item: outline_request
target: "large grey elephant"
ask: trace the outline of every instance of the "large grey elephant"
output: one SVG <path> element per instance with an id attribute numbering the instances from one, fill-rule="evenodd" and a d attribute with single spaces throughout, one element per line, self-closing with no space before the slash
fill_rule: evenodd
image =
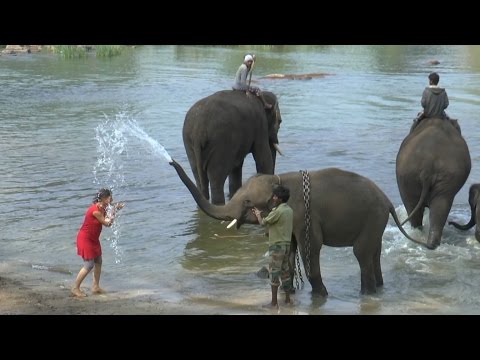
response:
<path id="1" fill-rule="evenodd" d="M 278 143 L 278 133 L 282 120 L 276 95 L 266 91 L 262 92 L 267 102 L 272 105 L 272 109 L 265 109 L 259 98 L 253 95 L 248 96 L 244 91 L 224 90 L 215 93 L 196 102 L 186 114 L 183 129 L 183 141 L 192 171 L 197 185 L 206 199 L 210 199 L 209 192 L 209 185 L 211 189 L 211 201 L 215 204 L 225 204 L 224 185 L 227 177 L 229 177 L 229 198 L 242 186 L 242 169 L 245 157 L 251 152 L 255 161 L 257 173 L 274 174 L 277 150 L 280 154 Z"/>
<path id="2" fill-rule="evenodd" d="M 430 222 L 430 229 L 426 246 L 430 249 L 435 249 L 440 243 L 445 224 L 455 196 L 465 183 L 471 170 L 471 161 L 468 147 L 461 133 L 460 128 L 456 120 L 451 121 L 437 118 L 425 118 L 419 123 L 402 142 L 396 158 L 396 172 L 397 182 L 402 200 L 409 215 L 406 221 L 410 221 L 414 229 L 422 226 L 423 213 L 427 206 L 430 210 L 429 218 Z"/>
<path id="3" fill-rule="evenodd" d="M 480 224 L 480 208 L 479 204 L 480 198 L 480 184 L 472 184 L 469 190 L 469 202 L 471 210 L 471 217 L 469 222 L 465 225 L 461 225 L 453 221 L 449 221 L 449 224 L 452 225 L 461 230 L 468 230 L 477 224 Z M 477 225 L 475 232 L 476 239 L 480 242 L 480 229 Z"/>
<path id="4" fill-rule="evenodd" d="M 290 258 L 291 268 L 294 269 L 296 250 L 298 246 L 313 293 L 325 296 L 328 294 L 322 280 L 320 269 L 320 250 L 323 245 L 338 247 L 353 246 L 353 251 L 359 263 L 361 272 L 361 294 L 375 293 L 378 287 L 383 285 L 380 259 L 382 244 L 382 236 L 390 214 L 403 234 L 411 240 L 417 242 L 408 236 L 401 226 L 392 204 L 385 194 L 370 180 L 357 174 L 335 168 L 331 168 L 310 172 L 309 176 L 310 202 L 310 217 L 309 242 L 305 242 L 306 230 L 303 174 L 299 172 L 291 172 L 278 175 L 267 175 L 257 174 L 249 179 L 226 205 L 213 205 L 203 196 L 178 163 L 173 160 L 170 164 L 175 168 L 180 178 L 189 190 L 200 208 L 208 215 L 216 219 L 236 222 L 237 229 L 244 223 L 259 224 L 251 210 L 254 206 L 262 211 L 263 217 L 270 211 L 272 190 L 275 185 L 282 184 L 290 189 L 290 198 L 288 202 L 294 212 L 292 241 Z"/>

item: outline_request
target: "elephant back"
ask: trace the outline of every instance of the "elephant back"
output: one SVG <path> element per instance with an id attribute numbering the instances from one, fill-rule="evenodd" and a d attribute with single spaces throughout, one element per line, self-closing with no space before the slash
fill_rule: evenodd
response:
<path id="1" fill-rule="evenodd" d="M 469 150 L 465 140 L 462 136 L 458 122 L 453 123 L 452 121 L 436 118 L 428 118 L 421 121 L 419 125 L 405 138 L 399 150 L 399 155 L 403 153 L 409 159 L 414 158 L 430 158 L 435 153 L 437 158 L 448 159 L 465 163 L 470 161 Z M 468 161 L 465 160 L 468 156 Z"/>
<path id="2" fill-rule="evenodd" d="M 312 185 L 311 194 L 312 199 L 311 208 L 317 212 L 318 219 L 326 231 L 333 233 L 342 233 L 346 234 L 355 229 L 355 225 L 349 228 L 342 229 L 342 225 L 345 218 L 351 219 L 353 225 L 357 219 L 362 219 L 367 209 L 373 216 L 387 219 L 391 202 L 381 189 L 371 180 L 366 177 L 356 173 L 336 168 L 328 168 L 310 172 L 311 182 Z M 325 218 L 330 220 L 328 224 L 324 224 Z"/>
<path id="3" fill-rule="evenodd" d="M 471 166 L 471 161 L 468 146 L 459 129 L 455 127 L 455 124 L 448 120 L 436 118 L 428 118 L 421 121 L 419 125 L 405 138 L 401 145 L 397 156 L 396 163 L 397 175 L 405 176 L 412 174 L 428 173 L 432 175 L 439 174 L 446 178 L 466 178 L 470 172 Z"/>

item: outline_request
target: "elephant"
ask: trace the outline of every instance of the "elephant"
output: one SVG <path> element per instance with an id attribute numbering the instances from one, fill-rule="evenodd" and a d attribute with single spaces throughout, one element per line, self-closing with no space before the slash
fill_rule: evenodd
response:
<path id="1" fill-rule="evenodd" d="M 392 204 L 388 198 L 374 182 L 363 176 L 336 168 L 330 168 L 309 172 L 310 204 L 308 242 L 306 240 L 306 229 L 303 176 L 302 172 L 290 172 L 277 175 L 255 174 L 241 187 L 226 205 L 212 205 L 188 177 L 183 168 L 173 159 L 171 163 L 199 206 L 209 216 L 219 220 L 233 221 L 229 226 L 236 224 L 237 229 L 243 224 L 258 224 L 257 219 L 251 210 L 254 206 L 261 211 L 263 217 L 270 211 L 272 190 L 279 183 L 290 189 L 290 198 L 287 203 L 293 210 L 293 229 L 291 246 L 290 261 L 292 276 L 295 263 L 295 254 L 298 246 L 313 293 L 325 296 L 329 294 L 323 283 L 320 268 L 320 251 L 322 246 L 341 247 L 351 246 L 360 266 L 361 274 L 361 294 L 374 294 L 383 283 L 380 259 L 382 244 L 382 238 L 390 213 L 403 235 L 415 242 L 420 243 L 408 235 L 402 227 Z"/>
<path id="2" fill-rule="evenodd" d="M 465 225 L 461 225 L 453 221 L 449 221 L 449 225 L 452 225 L 461 230 L 468 230 L 475 225 L 480 223 L 480 206 L 478 206 L 480 199 L 480 184 L 472 184 L 469 190 L 469 202 L 471 210 L 471 218 L 469 222 Z M 475 236 L 476 240 L 480 242 L 480 230 L 478 226 L 476 227 Z"/>
<path id="3" fill-rule="evenodd" d="M 189 110 L 186 115 L 183 127 L 183 140 L 187 156 L 197 185 L 206 199 L 210 199 L 209 192 L 209 185 L 211 189 L 211 200 L 213 204 L 225 204 L 224 183 L 229 176 L 229 197 L 231 198 L 242 185 L 242 169 L 245 157 L 251 152 L 255 161 L 257 173 L 274 174 L 277 151 L 282 154 L 278 144 L 278 133 L 282 120 L 277 99 L 273 93 L 266 91 L 261 92 L 267 102 L 272 105 L 272 109 L 265 109 L 260 99 L 253 95 L 247 95 L 244 91 L 232 90 L 223 90 L 215 93 L 196 102 Z"/>
<path id="4" fill-rule="evenodd" d="M 424 210 L 427 206 L 430 210 L 429 218 L 430 226 L 426 247 L 432 250 L 440 245 L 443 230 L 455 196 L 465 183 L 471 170 L 471 161 L 468 147 L 462 135 L 457 121 L 437 118 L 425 118 L 418 123 L 404 139 L 399 149 L 396 160 L 396 178 L 401 197 L 409 216 L 402 224 L 409 220 L 413 228 L 421 228 Z"/>

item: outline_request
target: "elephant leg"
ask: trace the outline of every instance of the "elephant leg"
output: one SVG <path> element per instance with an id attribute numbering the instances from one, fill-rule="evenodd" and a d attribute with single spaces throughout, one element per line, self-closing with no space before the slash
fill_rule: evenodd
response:
<path id="1" fill-rule="evenodd" d="M 322 230 L 320 225 L 312 224 L 312 227 L 310 237 L 310 248 L 309 265 L 310 273 L 308 277 L 310 283 L 312 287 L 312 294 L 317 294 L 323 296 L 327 296 L 328 294 L 327 290 L 323 283 L 321 274 L 320 265 L 320 252 L 323 242 L 323 237 Z M 305 267 L 308 267 L 306 261 L 305 244 L 302 255 L 303 262 Z M 306 268 L 306 272 L 308 271 Z"/>
<path id="2" fill-rule="evenodd" d="M 211 196 L 211 202 L 216 205 L 225 205 L 225 200 L 224 185 L 228 174 L 221 174 L 213 173 L 209 171 L 208 176 L 210 180 Z"/>
<path id="3" fill-rule="evenodd" d="M 214 182 L 212 182 L 211 185 L 212 200 L 212 204 L 219 205 L 224 205 L 225 203 L 225 197 L 223 184 L 217 184 Z"/>
<path id="4" fill-rule="evenodd" d="M 229 176 L 229 198 L 231 199 L 239 188 L 242 186 L 242 172 L 243 162 L 242 160 L 241 164 L 233 169 Z"/>
<path id="5" fill-rule="evenodd" d="M 376 280 L 375 276 L 373 260 L 371 256 L 367 256 L 362 250 L 354 246 L 354 253 L 358 261 L 360 266 L 361 276 L 361 294 L 372 294 L 376 293 Z"/>
<path id="6" fill-rule="evenodd" d="M 187 155 L 195 180 L 197 188 L 201 191 L 204 197 L 208 200 L 210 199 L 209 192 L 209 183 L 208 178 L 206 172 L 202 170 L 197 168 L 196 157 L 194 151 L 190 147 L 186 146 L 186 151 Z M 204 185 L 204 187 L 201 186 L 202 182 Z"/>
<path id="7" fill-rule="evenodd" d="M 383 284 L 383 279 L 381 275 L 381 271 L 380 267 L 376 268 L 375 263 L 376 263 L 375 258 L 380 251 L 383 231 L 377 231 L 378 228 L 384 229 L 385 226 L 381 227 L 377 222 L 374 223 L 370 222 L 365 224 L 364 228 L 357 238 L 353 246 L 353 252 L 359 263 L 361 274 L 361 294 L 372 294 L 376 293 L 377 281 L 380 280 Z M 376 270 L 380 271 L 380 276 L 378 280 L 376 277 Z M 378 257 L 378 266 L 380 260 Z"/>
<path id="8" fill-rule="evenodd" d="M 204 197 L 208 200 L 210 199 L 209 188 L 209 181 L 207 176 L 205 172 L 202 172 L 200 175 L 202 179 L 202 183 L 205 185 L 203 187 L 198 185 L 198 183 L 197 182 L 197 186 L 201 191 Z"/>
<path id="9" fill-rule="evenodd" d="M 432 250 L 436 248 L 440 245 L 443 229 L 447 220 L 453 201 L 453 196 L 437 196 L 431 201 L 430 206 L 430 212 L 429 216 L 430 224 L 430 229 L 426 247 Z"/>
<path id="10" fill-rule="evenodd" d="M 383 286 L 384 282 L 383 281 L 383 277 L 381 268 L 381 264 L 380 260 L 381 256 L 382 243 L 381 240 L 379 245 L 375 251 L 373 261 L 374 270 L 376 286 L 377 288 Z"/>

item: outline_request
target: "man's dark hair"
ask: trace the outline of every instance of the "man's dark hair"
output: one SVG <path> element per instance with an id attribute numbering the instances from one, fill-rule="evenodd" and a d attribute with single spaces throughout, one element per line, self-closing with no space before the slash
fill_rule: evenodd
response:
<path id="1" fill-rule="evenodd" d="M 434 72 L 432 72 L 428 77 L 430 81 L 431 84 L 438 85 L 440 77 L 439 77 L 438 73 Z"/>
<path id="2" fill-rule="evenodd" d="M 286 203 L 289 200 L 290 196 L 290 190 L 282 185 L 277 185 L 273 190 L 273 195 L 275 195 L 280 199 L 282 200 L 282 203 Z"/>

